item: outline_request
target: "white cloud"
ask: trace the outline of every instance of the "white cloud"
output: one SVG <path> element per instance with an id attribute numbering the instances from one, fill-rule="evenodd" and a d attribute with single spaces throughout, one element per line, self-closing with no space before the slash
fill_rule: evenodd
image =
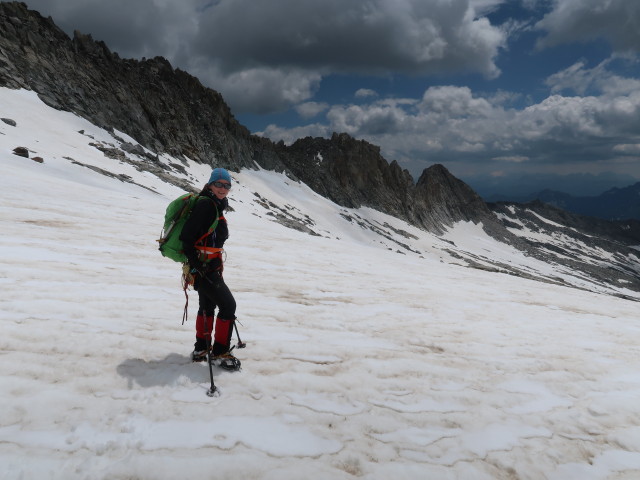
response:
<path id="1" fill-rule="evenodd" d="M 580 61 L 567 68 L 548 77 L 545 83 L 550 87 L 552 92 L 561 92 L 559 91 L 570 89 L 583 96 L 585 92 L 593 82 L 593 70 L 591 70 L 591 75 L 585 68 L 585 63 Z"/>
<path id="2" fill-rule="evenodd" d="M 491 115 L 492 106 L 488 101 L 483 98 L 474 98 L 471 91 L 468 87 L 444 86 L 428 88 L 423 96 L 422 101 L 419 105 L 419 109 L 426 114 L 437 115 L 443 115 L 449 118 L 458 117 L 486 117 Z"/>
<path id="3" fill-rule="evenodd" d="M 615 153 L 616 152 L 625 155 L 637 156 L 640 155 L 640 143 L 636 144 L 623 144 L 615 145 L 613 149 Z"/>
<path id="4" fill-rule="evenodd" d="M 589 90 L 610 95 L 626 95 L 634 92 L 640 90 L 640 80 L 633 78 L 628 78 L 622 77 L 611 72 L 608 68 L 611 63 L 615 61 L 624 61 L 632 63 L 636 60 L 615 57 L 611 57 L 602 62 L 594 68 L 587 69 L 584 61 L 577 62 L 567 68 L 548 77 L 545 82 L 551 89 L 551 91 L 555 93 L 567 90 L 572 91 L 580 95 L 585 95 Z"/>
<path id="5" fill-rule="evenodd" d="M 535 104 L 519 109 L 505 107 L 504 95 L 484 98 L 476 95 L 467 87 L 442 86 L 428 88 L 421 99 L 407 100 L 379 99 L 368 104 L 350 105 L 335 105 L 327 112 L 326 124 L 314 123 L 313 128 L 314 134 L 337 131 L 347 133 L 380 146 L 384 157 L 401 161 L 417 175 L 424 166 L 422 159 L 451 165 L 478 161 L 486 164 L 486 169 L 503 170 L 506 165 L 585 165 L 590 162 L 599 164 L 601 169 L 608 162 L 614 162 L 621 153 L 630 154 L 634 152 L 632 145 L 640 144 L 640 90 L 621 93 L 605 92 L 597 96 L 578 97 L 554 94 Z M 277 133 L 273 127 L 267 134 Z M 283 135 L 286 130 L 279 130 L 278 134 Z"/>
<path id="6" fill-rule="evenodd" d="M 332 129 L 338 132 L 344 132 L 359 136 L 382 135 L 394 134 L 402 130 L 402 126 L 407 116 L 406 112 L 403 109 L 393 105 L 387 105 L 379 103 L 376 103 L 362 107 L 358 105 L 340 106 L 333 106 L 326 115 Z"/>
<path id="7" fill-rule="evenodd" d="M 299 104 L 312 97 L 318 88 L 321 78 L 321 74 L 297 69 L 275 69 L 264 67 L 244 70 L 230 74 L 222 73 L 216 64 L 202 61 L 192 66 L 191 73 L 197 76 L 205 84 L 223 93 L 225 101 L 231 105 L 235 113 L 244 112 L 264 113 L 287 109 L 292 105 Z"/>
<path id="8" fill-rule="evenodd" d="M 490 12 L 500 5 L 504 3 L 504 0 L 470 0 L 469 2 L 474 11 L 479 15 L 484 15 Z"/>
<path id="9" fill-rule="evenodd" d="M 640 17 L 640 2 L 627 0 L 555 0 L 553 8 L 537 25 L 538 29 L 546 31 L 547 35 L 539 42 L 539 46 L 546 47 L 565 43 L 590 41 L 599 38 L 604 38 L 612 45 L 615 51 L 622 52 L 640 52 L 640 25 L 637 21 Z"/>
<path id="10" fill-rule="evenodd" d="M 316 116 L 329 108 L 329 104 L 322 102 L 307 102 L 300 104 L 295 107 L 296 112 L 303 118 L 311 118 Z"/>
<path id="11" fill-rule="evenodd" d="M 355 92 L 355 97 L 358 98 L 377 97 L 378 93 L 374 90 L 370 89 L 363 88 L 359 89 Z"/>
<path id="12" fill-rule="evenodd" d="M 291 144 L 300 138 L 304 138 L 309 136 L 314 137 L 329 137 L 333 132 L 325 125 L 318 123 L 292 128 L 283 128 L 273 124 L 267 126 L 264 131 L 256 133 L 257 135 L 267 137 L 276 141 L 282 141 L 286 144 Z"/>
<path id="13" fill-rule="evenodd" d="M 521 163 L 529 161 L 529 158 L 525 156 L 502 156 L 500 157 L 494 157 L 492 160 L 500 162 L 517 163 Z"/>

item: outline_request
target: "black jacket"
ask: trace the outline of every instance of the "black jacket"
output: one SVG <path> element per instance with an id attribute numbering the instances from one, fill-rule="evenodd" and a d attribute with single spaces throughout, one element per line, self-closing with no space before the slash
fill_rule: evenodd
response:
<path id="1" fill-rule="evenodd" d="M 222 248 L 228 237 L 228 228 L 226 220 L 223 215 L 228 203 L 226 198 L 222 200 L 218 199 L 208 188 L 200 192 L 200 196 L 189 217 L 186 221 L 180 236 L 184 248 L 184 252 L 191 266 L 195 268 L 200 266 L 199 255 L 195 245 L 198 240 L 206 233 L 217 217 L 218 223 L 213 233 L 207 236 L 204 240 L 204 246 Z"/>

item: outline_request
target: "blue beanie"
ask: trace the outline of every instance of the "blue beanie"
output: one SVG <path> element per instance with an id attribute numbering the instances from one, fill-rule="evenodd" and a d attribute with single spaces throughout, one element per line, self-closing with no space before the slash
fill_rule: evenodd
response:
<path id="1" fill-rule="evenodd" d="M 212 172 L 208 183 L 210 184 L 215 181 L 221 180 L 225 180 L 231 184 L 232 182 L 231 177 L 229 173 L 226 169 L 222 168 L 215 168 Z"/>

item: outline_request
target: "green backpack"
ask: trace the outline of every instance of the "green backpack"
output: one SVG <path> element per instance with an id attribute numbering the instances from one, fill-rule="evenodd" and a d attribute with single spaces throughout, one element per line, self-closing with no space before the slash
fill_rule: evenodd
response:
<path id="1" fill-rule="evenodd" d="M 181 233 L 185 223 L 195 205 L 200 198 L 199 194 L 191 193 L 182 195 L 174 200 L 168 205 L 166 210 L 163 228 L 159 240 L 159 249 L 162 255 L 177 262 L 184 263 L 188 261 L 183 250 L 183 244 L 180 238 Z M 218 222 L 218 215 L 216 215 L 216 219 L 207 232 L 199 241 L 214 230 Z"/>

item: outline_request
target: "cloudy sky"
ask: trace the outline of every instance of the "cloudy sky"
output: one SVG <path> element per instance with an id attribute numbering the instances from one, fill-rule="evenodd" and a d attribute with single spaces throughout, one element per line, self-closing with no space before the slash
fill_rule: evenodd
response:
<path id="1" fill-rule="evenodd" d="M 26 0 L 27 5 L 52 19 L 70 35 L 76 29 L 106 42 L 110 49 L 127 58 L 162 56 L 222 94 L 237 118 L 253 132 L 288 143 L 303 136 L 330 136 L 332 132 L 345 132 L 380 146 L 386 159 L 396 160 L 417 178 L 425 167 L 440 162 L 483 194 L 548 187 L 592 195 L 614 185 L 623 186 L 640 180 L 640 2 L 628 0 L 135 0 Z"/>

